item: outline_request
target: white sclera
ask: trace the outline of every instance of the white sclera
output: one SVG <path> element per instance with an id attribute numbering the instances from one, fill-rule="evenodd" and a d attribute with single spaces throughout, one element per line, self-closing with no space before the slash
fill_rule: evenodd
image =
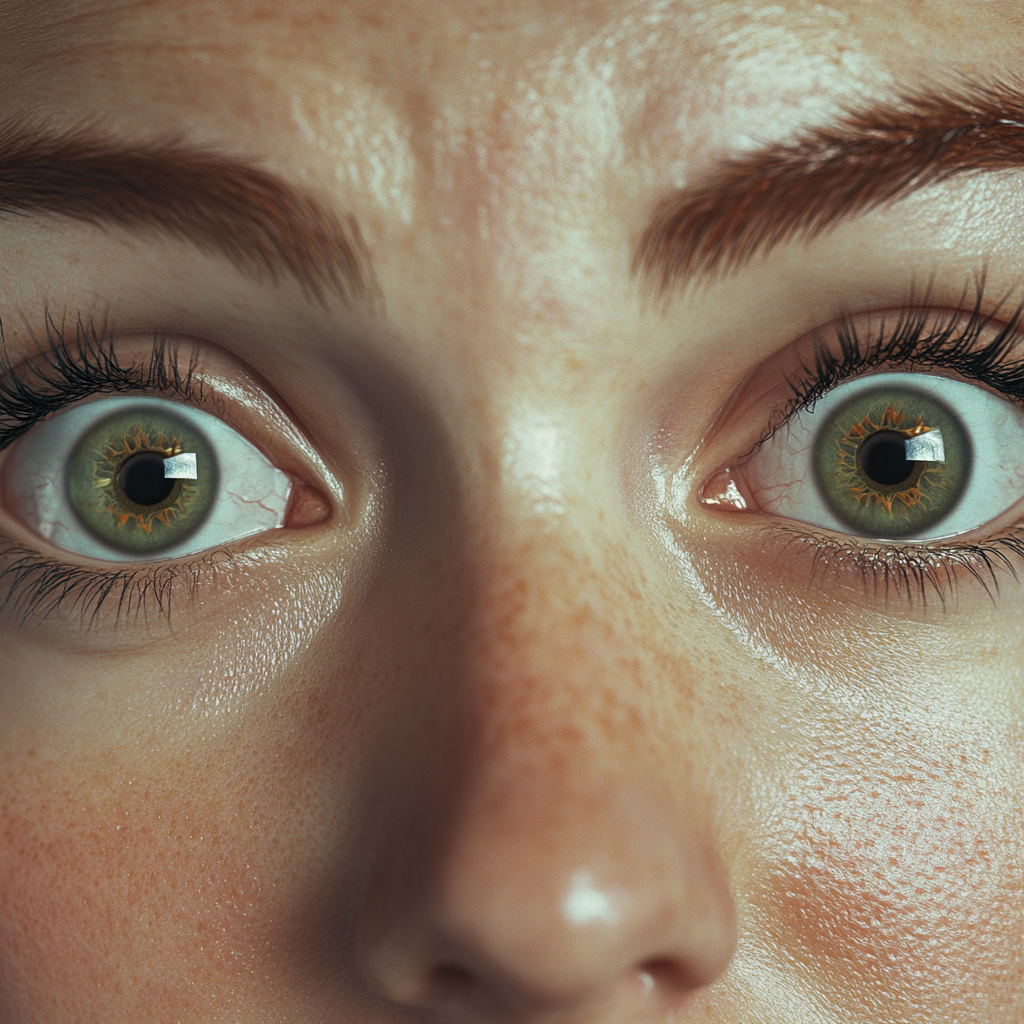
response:
<path id="1" fill-rule="evenodd" d="M 916 391 L 938 400 L 957 414 L 972 447 L 972 469 L 963 494 L 949 514 L 918 535 L 898 539 L 922 541 L 947 538 L 979 529 L 1024 498 L 1024 414 L 1016 405 L 977 385 L 928 374 L 890 373 L 866 376 L 840 385 L 818 400 L 813 409 L 802 410 L 762 445 L 745 467 L 745 477 L 759 509 L 841 533 L 849 533 L 851 529 L 834 514 L 818 489 L 814 469 L 814 444 L 822 425 L 834 411 L 859 393 L 877 388 Z"/>
<path id="2" fill-rule="evenodd" d="M 73 407 L 37 425 L 11 448 L 4 470 L 4 500 L 11 512 L 38 534 L 64 550 L 98 560 L 117 562 L 163 561 L 191 555 L 283 526 L 292 484 L 288 476 L 271 464 L 256 447 L 220 419 L 187 405 L 162 399 L 112 397 Z M 98 422 L 115 413 L 125 413 L 135 408 L 151 410 L 155 407 L 184 420 L 205 436 L 218 457 L 220 482 L 212 507 L 201 526 L 176 546 L 156 552 L 149 558 L 119 551 L 101 542 L 81 523 L 70 502 L 66 482 L 67 462 L 81 438 Z"/>

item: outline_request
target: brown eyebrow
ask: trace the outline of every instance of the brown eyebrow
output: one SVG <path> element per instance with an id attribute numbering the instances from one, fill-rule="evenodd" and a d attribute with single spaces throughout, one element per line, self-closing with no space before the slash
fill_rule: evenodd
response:
<path id="1" fill-rule="evenodd" d="M 653 282 L 663 296 L 683 282 L 702 275 L 725 274 L 797 237 L 814 238 L 844 220 L 907 197 L 912 192 L 960 174 L 1024 168 L 1024 84 L 968 81 L 951 90 L 928 89 L 904 94 L 894 102 L 846 112 L 837 125 L 810 128 L 797 137 L 718 164 L 704 178 L 661 201 L 635 252 L 633 272 Z"/>
<path id="2" fill-rule="evenodd" d="M 374 284 L 372 265 L 355 218 L 342 217 L 275 176 L 236 159 L 175 143 L 124 145 L 82 128 L 63 134 L 16 122 L 0 127 L 0 214 L 58 214 L 96 225 L 118 225 L 133 229 L 154 229 L 226 258 L 245 275 L 264 281 L 289 276 L 298 281 L 308 295 L 322 302 L 329 291 L 348 301 L 367 296 Z"/>

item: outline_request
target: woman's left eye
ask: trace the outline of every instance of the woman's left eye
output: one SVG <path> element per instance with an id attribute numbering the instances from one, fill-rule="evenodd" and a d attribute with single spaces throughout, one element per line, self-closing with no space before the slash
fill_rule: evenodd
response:
<path id="1" fill-rule="evenodd" d="M 876 539 L 926 541 L 969 533 L 992 521 L 1024 497 L 1024 413 L 1010 402 L 976 385 L 924 373 L 882 373 L 862 377 L 837 386 L 809 408 L 798 411 L 760 447 L 740 471 L 744 490 L 756 509 L 835 531 Z"/>
<path id="2" fill-rule="evenodd" d="M 64 550 L 101 561 L 134 562 L 183 557 L 283 526 L 291 489 L 290 477 L 272 465 L 256 447 L 221 420 L 196 408 L 162 399 L 113 397 L 70 408 L 39 424 L 13 445 L 3 466 L 4 505 L 29 528 Z"/>

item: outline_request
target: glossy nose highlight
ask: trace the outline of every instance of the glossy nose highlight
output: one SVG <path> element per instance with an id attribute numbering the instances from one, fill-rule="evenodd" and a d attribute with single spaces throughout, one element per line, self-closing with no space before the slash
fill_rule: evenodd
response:
<path id="1" fill-rule="evenodd" d="M 464 817 L 454 843 L 433 870 L 422 871 L 412 862 L 395 868 L 367 911 L 362 947 L 363 969 L 376 989 L 392 1001 L 470 1020 L 515 1020 L 583 1012 L 601 1020 L 619 1006 L 629 1020 L 655 1016 L 679 1007 L 691 992 L 714 981 L 727 965 L 734 945 L 734 914 L 721 867 L 693 825 L 660 808 L 642 808 L 621 793 L 596 799 L 569 798 L 516 811 L 501 799 Z"/>

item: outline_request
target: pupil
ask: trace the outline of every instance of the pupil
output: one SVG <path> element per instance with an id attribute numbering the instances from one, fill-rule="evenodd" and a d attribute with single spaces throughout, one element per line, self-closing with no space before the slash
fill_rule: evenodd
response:
<path id="1" fill-rule="evenodd" d="M 141 452 L 132 456 L 123 463 L 118 474 L 118 482 L 123 493 L 129 500 L 140 506 L 153 506 L 163 503 L 173 491 L 176 480 L 164 478 L 164 455 L 158 452 Z"/>
<path id="2" fill-rule="evenodd" d="M 860 451 L 860 461 L 863 472 L 871 481 L 884 486 L 893 486 L 903 482 L 912 474 L 914 464 L 906 459 L 905 438 L 902 434 L 891 431 L 881 431 L 868 438 L 862 445 Z"/>

